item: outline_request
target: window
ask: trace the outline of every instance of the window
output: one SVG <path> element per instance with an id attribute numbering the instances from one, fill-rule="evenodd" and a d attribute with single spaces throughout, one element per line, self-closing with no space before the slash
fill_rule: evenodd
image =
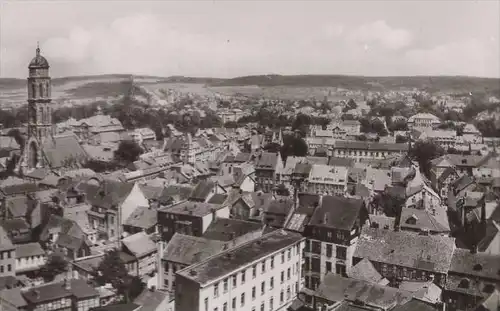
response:
<path id="1" fill-rule="evenodd" d="M 257 269 L 255 265 L 254 265 L 252 269 L 252 273 L 254 280 L 256 277 L 256 276 L 257 272 L 256 274 Z"/>
<path id="2" fill-rule="evenodd" d="M 326 247 L 326 256 L 328 257 L 332 257 L 333 253 L 333 248 L 331 244 L 327 244 Z"/>
<path id="3" fill-rule="evenodd" d="M 9 252 L 11 251 L 7 252 L 7 255 L 10 260 L 11 256 L 11 252 Z"/>
<path id="4" fill-rule="evenodd" d="M 260 310 L 263 311 L 265 310 L 265 306 L 263 302 L 261 305 L 261 306 Z"/>
<path id="5" fill-rule="evenodd" d="M 271 257 L 270 264 L 270 268 L 273 269 L 274 267 L 274 257 L 275 256 Z"/>
<path id="6" fill-rule="evenodd" d="M 232 301 L 232 309 L 236 309 L 236 298 L 233 298 Z"/>
<path id="7" fill-rule="evenodd" d="M 316 241 L 312 241 L 312 248 L 311 252 L 315 254 L 321 254 L 321 246 L 320 242 Z"/>
<path id="8" fill-rule="evenodd" d="M 269 303 L 269 310 L 272 311 L 273 309 L 273 297 L 271 297 Z"/>
<path id="9" fill-rule="evenodd" d="M 218 297 L 219 295 L 219 285 L 217 282 L 214 286 L 214 297 Z"/>
<path id="10" fill-rule="evenodd" d="M 255 285 L 252 289 L 252 299 L 255 299 L 256 297 L 256 290 Z"/>
<path id="11" fill-rule="evenodd" d="M 265 291 L 265 282 L 262 282 L 261 285 L 261 295 L 264 295 Z"/>
<path id="12" fill-rule="evenodd" d="M 346 247 L 338 246 L 337 245 L 336 254 L 336 258 L 345 260 L 347 256 L 346 251 L 347 251 Z"/>
<path id="13" fill-rule="evenodd" d="M 6 270 L 10 272 L 12 269 L 11 264 L 8 264 L 7 268 L 8 269 Z"/>
<path id="14" fill-rule="evenodd" d="M 280 293 L 280 303 L 283 303 L 284 301 L 284 293 L 282 290 Z"/>
<path id="15" fill-rule="evenodd" d="M 332 263 L 330 262 L 326 262 L 326 271 L 327 273 L 332 271 Z"/>
<path id="16" fill-rule="evenodd" d="M 232 277 L 232 284 L 233 288 L 237 286 L 237 277 L 238 276 L 234 275 Z"/>
<path id="17" fill-rule="evenodd" d="M 215 306 L 214 311 L 218 311 L 218 307 L 216 307 Z"/>
<path id="18" fill-rule="evenodd" d="M 205 298 L 204 301 L 204 307 L 205 311 L 208 311 L 209 307 L 208 302 L 208 298 Z"/>
<path id="19" fill-rule="evenodd" d="M 227 311 L 227 303 L 226 301 L 223 305 L 223 311 Z"/>
<path id="20" fill-rule="evenodd" d="M 262 263 L 262 273 L 265 273 L 266 268 L 265 263 L 265 259 Z"/>
<path id="21" fill-rule="evenodd" d="M 241 306 L 244 306 L 245 302 L 245 293 L 242 293 L 241 296 L 241 304 L 240 302 Z"/>
<path id="22" fill-rule="evenodd" d="M 281 273 L 281 283 L 284 283 L 285 279 L 284 272 L 283 270 Z"/>
<path id="23" fill-rule="evenodd" d="M 247 271 L 242 271 L 241 278 L 241 283 L 244 284 L 245 282 L 246 273 L 245 272 Z"/>
<path id="24" fill-rule="evenodd" d="M 270 280 L 270 289 L 273 289 L 274 287 L 274 277 L 271 277 Z"/>
<path id="25" fill-rule="evenodd" d="M 288 249 L 288 260 L 291 260 L 291 249 Z"/>
<path id="26" fill-rule="evenodd" d="M 228 279 L 225 279 L 223 282 L 223 290 L 225 294 L 228 290 Z"/>
<path id="27" fill-rule="evenodd" d="M 4 265 L 0 266 L 0 273 L 3 273 L 4 271 L 4 266 L 2 266 Z"/>
<path id="28" fill-rule="evenodd" d="M 287 300 L 290 300 L 291 297 L 290 286 L 288 286 L 287 291 Z"/>
<path id="29" fill-rule="evenodd" d="M 285 261 L 285 254 L 283 251 L 281 254 L 281 263 L 283 264 Z"/>

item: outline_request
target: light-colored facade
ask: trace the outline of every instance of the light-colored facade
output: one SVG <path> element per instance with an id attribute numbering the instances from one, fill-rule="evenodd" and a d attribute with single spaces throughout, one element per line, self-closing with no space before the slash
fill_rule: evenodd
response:
<path id="1" fill-rule="evenodd" d="M 9 276 L 15 276 L 15 260 L 16 262 L 15 248 L 4 229 L 0 225 L 0 277 Z"/>
<path id="2" fill-rule="evenodd" d="M 307 189 L 309 193 L 332 195 L 344 195 L 347 188 L 348 172 L 347 168 L 343 167 L 336 167 L 325 165 L 321 165 L 315 164 L 314 166 L 313 164 L 307 182 Z"/>
<path id="3" fill-rule="evenodd" d="M 38 270 L 40 268 L 46 263 L 47 257 L 45 252 L 37 241 L 36 243 L 31 243 L 16 245 L 16 262 L 15 269 L 16 273 Z"/>
<path id="4" fill-rule="evenodd" d="M 354 159 L 358 162 L 364 159 L 368 160 L 385 159 L 393 156 L 400 155 L 408 151 L 408 145 L 399 143 L 377 143 L 357 141 L 336 141 L 333 156 L 337 157 L 350 158 Z"/>
<path id="5" fill-rule="evenodd" d="M 441 121 L 437 116 L 427 113 L 418 113 L 418 114 L 411 116 L 408 120 L 408 124 L 410 128 L 422 129 L 429 128 L 433 128 L 437 126 L 441 123 Z"/>
<path id="6" fill-rule="evenodd" d="M 177 280 L 175 304 L 176 311 L 222 311 L 245 310 L 253 311 L 286 310 L 291 304 L 300 290 L 302 282 L 302 253 L 305 239 L 299 234 L 279 230 L 244 244 L 198 264 L 187 268 L 177 273 Z M 220 267 L 212 271 L 210 270 L 215 266 Z M 222 265 L 222 261 L 228 263 Z"/>

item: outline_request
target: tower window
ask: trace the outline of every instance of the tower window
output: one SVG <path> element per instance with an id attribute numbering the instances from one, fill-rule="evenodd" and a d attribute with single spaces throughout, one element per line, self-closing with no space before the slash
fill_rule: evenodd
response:
<path id="1" fill-rule="evenodd" d="M 40 97 L 44 97 L 43 90 L 43 84 L 39 84 L 39 93 Z"/>
<path id="2" fill-rule="evenodd" d="M 36 85 L 34 84 L 30 85 L 32 86 L 32 97 L 35 98 L 36 96 Z"/>

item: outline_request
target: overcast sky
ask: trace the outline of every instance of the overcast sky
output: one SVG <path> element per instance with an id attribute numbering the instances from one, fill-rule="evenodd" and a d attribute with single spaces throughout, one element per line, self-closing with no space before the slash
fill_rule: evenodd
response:
<path id="1" fill-rule="evenodd" d="M 493 77 L 500 77 L 500 0 L 489 0 L 349 1 L 223 1 L 108 1 L 4 1 L 0 2 L 0 77 L 26 77 L 28 63 L 34 55 L 37 41 L 50 64 L 52 76 L 82 75 L 112 73 L 126 73 L 168 76 L 174 75 L 228 77 L 256 74 L 327 74 L 376 75 L 463 75 Z"/>

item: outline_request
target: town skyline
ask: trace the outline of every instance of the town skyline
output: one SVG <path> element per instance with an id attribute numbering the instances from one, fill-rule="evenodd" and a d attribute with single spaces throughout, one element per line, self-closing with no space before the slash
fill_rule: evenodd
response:
<path id="1" fill-rule="evenodd" d="M 159 76 L 181 76 L 227 78 L 265 74 L 296 75 L 407 76 L 469 76 L 500 78 L 499 39 L 500 20 L 496 13 L 500 7 L 498 1 L 423 2 L 409 1 L 394 3 L 389 6 L 384 1 L 328 2 L 268 2 L 264 3 L 207 1 L 187 2 L 82 2 L 78 1 L 30 2 L 5 1 L 1 3 L 0 40 L 0 77 L 23 78 L 26 66 L 22 61 L 33 55 L 38 41 L 43 54 L 51 59 L 54 77 L 110 74 L 125 74 Z M 38 18 L 38 23 L 27 23 Z"/>

